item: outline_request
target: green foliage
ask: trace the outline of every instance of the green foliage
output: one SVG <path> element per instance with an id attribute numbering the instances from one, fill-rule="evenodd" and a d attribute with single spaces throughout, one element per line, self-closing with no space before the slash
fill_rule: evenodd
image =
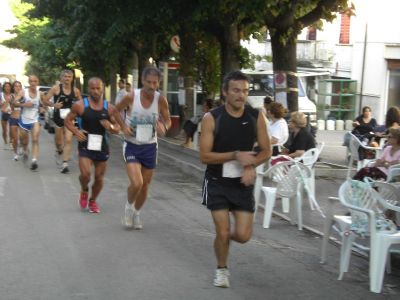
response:
<path id="1" fill-rule="evenodd" d="M 219 76 L 228 70 L 221 70 L 221 66 L 226 65 L 226 59 L 221 51 L 221 46 L 230 45 L 225 47 L 236 64 L 243 68 L 251 67 L 258 58 L 252 55 L 240 46 L 239 39 L 247 39 L 251 36 L 263 39 L 268 31 L 283 46 L 295 43 L 299 32 L 306 26 L 320 26 L 323 20 L 332 21 L 336 11 L 345 11 L 351 15 L 353 9 L 347 6 L 347 0 L 221 0 L 178 0 L 160 1 L 156 0 L 136 1 L 114 0 L 12 0 L 14 12 L 22 23 L 11 30 L 17 36 L 3 43 L 7 46 L 22 49 L 31 55 L 30 67 L 43 73 L 67 66 L 79 68 L 87 75 L 98 75 L 107 81 L 117 72 L 124 75 L 133 67 L 133 52 L 138 53 L 139 61 L 144 63 L 151 57 L 157 62 L 169 59 L 172 55 L 169 45 L 170 36 L 180 34 L 182 47 L 179 56 L 183 75 L 196 76 L 195 80 L 201 81 L 205 89 L 211 93 L 218 91 Z M 274 52 L 275 57 L 283 54 Z"/>

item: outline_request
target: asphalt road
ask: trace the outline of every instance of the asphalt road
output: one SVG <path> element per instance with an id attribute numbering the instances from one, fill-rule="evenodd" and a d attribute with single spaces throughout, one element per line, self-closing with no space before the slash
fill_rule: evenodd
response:
<path id="1" fill-rule="evenodd" d="M 168 156 L 160 154 L 160 163 L 151 187 L 148 201 L 142 211 L 143 231 L 129 231 L 124 229 L 120 222 L 124 207 L 127 182 L 119 144 L 114 140 L 103 191 L 98 200 L 101 210 L 99 215 L 80 212 L 77 202 L 79 193 L 78 172 L 75 149 L 70 174 L 60 174 L 53 158 L 54 148 L 51 135 L 43 131 L 40 144 L 39 171 L 33 172 L 21 162 L 12 161 L 12 151 L 0 150 L 0 300 L 49 299 L 94 299 L 98 300 L 137 299 L 386 299 L 398 299 L 399 274 L 386 276 L 384 294 L 376 295 L 368 292 L 368 261 L 353 255 L 351 272 L 341 281 L 337 281 L 339 249 L 333 245 L 329 246 L 328 264 L 319 265 L 320 238 L 305 231 L 301 232 L 283 220 L 274 217 L 272 229 L 262 230 L 260 215 L 256 220 L 253 239 L 245 245 L 232 244 L 229 262 L 231 273 L 231 289 L 221 289 L 213 287 L 212 280 L 215 264 L 213 249 L 213 226 L 208 211 L 200 205 L 201 182 L 198 178 L 189 176 L 168 161 Z"/>

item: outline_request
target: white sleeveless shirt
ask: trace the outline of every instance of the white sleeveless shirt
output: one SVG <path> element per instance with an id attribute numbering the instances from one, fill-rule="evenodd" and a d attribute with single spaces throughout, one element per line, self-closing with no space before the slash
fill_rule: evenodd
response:
<path id="1" fill-rule="evenodd" d="M 26 103 L 30 102 L 34 103 L 32 107 L 24 107 L 22 108 L 21 117 L 22 123 L 26 124 L 30 124 L 35 123 L 39 121 L 39 113 L 40 97 L 40 93 L 38 89 L 34 98 L 31 98 L 29 94 L 29 88 L 25 89 L 25 94 L 24 98 Z"/>
<path id="2" fill-rule="evenodd" d="M 133 105 L 132 109 L 128 112 L 126 117 L 125 124 L 131 128 L 134 136 L 129 136 L 125 135 L 125 140 L 132 143 L 140 145 L 144 144 L 148 144 L 157 143 L 157 138 L 156 123 L 158 119 L 159 115 L 158 104 L 160 96 L 160 92 L 155 92 L 155 94 L 151 106 L 148 108 L 144 108 L 141 103 L 141 89 L 135 89 L 134 94 L 134 98 Z"/>

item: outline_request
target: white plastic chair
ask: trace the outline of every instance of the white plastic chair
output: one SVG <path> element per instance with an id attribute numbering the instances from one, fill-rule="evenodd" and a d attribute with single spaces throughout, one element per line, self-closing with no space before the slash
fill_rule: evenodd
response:
<path id="1" fill-rule="evenodd" d="M 396 207 L 387 202 L 367 183 L 349 180 L 342 184 L 339 190 L 339 198 L 342 204 L 351 210 L 351 220 L 352 218 L 351 230 L 343 236 L 343 243 L 341 247 L 340 270 L 339 280 L 343 278 L 344 273 L 348 271 L 352 244 L 356 237 L 364 237 L 369 236 L 370 240 L 369 272 L 370 282 L 370 291 L 380 294 L 382 287 L 385 267 L 390 247 L 395 244 L 400 244 L 400 233 L 396 228 L 394 224 L 384 219 L 383 215 L 378 205 L 395 210 L 400 211 L 399 207 Z"/>
<path id="2" fill-rule="evenodd" d="M 339 235 L 341 238 L 341 244 L 345 243 L 343 240 L 345 235 L 352 234 L 350 230 L 352 221 L 350 215 L 338 215 L 333 213 L 333 208 L 335 204 L 340 201 L 338 197 L 329 197 L 328 201 L 328 205 L 326 211 L 326 216 L 323 229 L 323 235 L 321 251 L 321 263 L 325 263 L 326 259 L 326 253 L 330 235 L 333 224 L 336 224 Z M 386 182 L 374 181 L 370 181 L 369 183 L 371 187 L 374 187 L 384 201 L 383 205 L 379 200 L 377 204 L 383 211 L 399 204 L 400 196 L 400 191 L 394 186 Z M 390 260 L 387 261 L 386 268 L 387 272 L 390 273 Z M 347 262 L 344 264 L 348 266 L 349 262 Z M 340 276 L 343 276 L 342 272 Z"/>
<path id="3" fill-rule="evenodd" d="M 397 165 L 392 165 L 389 167 L 387 179 L 386 181 L 388 182 L 392 182 L 398 176 L 400 176 L 400 164 L 395 164 Z"/>
<path id="4" fill-rule="evenodd" d="M 318 142 L 316 146 L 316 149 L 317 147 L 321 155 L 323 148 L 324 150 L 325 143 L 323 142 Z"/>
<path id="5" fill-rule="evenodd" d="M 310 169 L 303 165 L 303 164 L 292 161 L 287 161 L 285 162 L 281 162 L 273 166 L 264 172 L 259 172 L 257 175 L 259 183 L 263 181 L 263 177 L 269 177 L 276 186 L 265 186 L 261 187 L 261 191 L 264 193 L 265 201 L 263 227 L 265 228 L 269 228 L 276 197 L 282 197 L 287 198 L 292 202 L 292 206 L 296 209 L 291 209 L 290 214 L 291 223 L 295 224 L 294 220 L 297 220 L 298 229 L 302 231 L 302 192 L 305 184 L 303 179 L 311 176 Z"/>
<path id="6" fill-rule="evenodd" d="M 300 157 L 295 158 L 294 160 L 298 162 L 301 162 L 310 169 L 311 173 L 311 177 L 307 178 L 308 184 L 310 190 L 309 192 L 315 200 L 315 165 L 318 159 L 320 154 L 320 150 L 317 148 L 312 148 L 308 150 Z M 313 203 L 309 197 L 309 201 L 311 210 L 314 210 L 314 206 Z"/>
<path id="7" fill-rule="evenodd" d="M 347 178 L 350 178 L 352 168 L 354 160 L 355 161 L 357 161 L 357 171 L 364 167 L 371 161 L 373 160 L 369 159 L 360 159 L 359 154 L 359 149 L 360 147 L 364 149 L 377 151 L 376 152 L 376 156 L 374 157 L 378 157 L 382 149 L 380 148 L 370 147 L 363 144 L 355 135 L 350 132 L 351 133 L 349 133 L 351 137 L 349 145 L 350 153 L 350 157 L 349 161 Z"/>

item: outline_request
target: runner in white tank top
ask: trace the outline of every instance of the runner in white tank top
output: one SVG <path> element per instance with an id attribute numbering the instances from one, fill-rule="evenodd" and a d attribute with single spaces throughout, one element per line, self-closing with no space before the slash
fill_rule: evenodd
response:
<path id="1" fill-rule="evenodd" d="M 116 106 L 117 111 L 122 112 L 130 106 L 125 123 L 118 112 L 115 116 L 123 131 L 125 136 L 125 141 L 123 149 L 124 158 L 127 165 L 127 171 L 130 182 L 128 189 L 127 202 L 125 206 L 125 213 L 122 219 L 123 224 L 128 228 L 141 229 L 142 225 L 139 216 L 139 212 L 146 200 L 149 186 L 156 165 L 157 151 L 157 136 L 164 136 L 171 125 L 167 99 L 157 91 L 160 83 L 161 75 L 160 71 L 154 67 L 148 67 L 143 70 L 141 79 L 143 87 L 125 96 Z"/>
<path id="2" fill-rule="evenodd" d="M 29 153 L 28 151 L 29 137 L 29 133 L 31 134 L 32 152 L 32 160 L 30 169 L 34 171 L 38 168 L 37 160 L 39 152 L 39 136 L 40 132 L 39 113 L 39 107 L 42 96 L 38 89 L 39 81 L 38 77 L 35 75 L 29 75 L 29 88 L 25 90 L 24 101 L 20 102 L 16 102 L 13 104 L 17 107 L 21 107 L 21 116 L 19 122 L 20 131 L 22 146 L 24 151 L 23 158 L 24 161 L 27 161 Z"/>
<path id="3" fill-rule="evenodd" d="M 158 105 L 160 94 L 158 91 L 155 92 L 150 107 L 144 108 L 141 101 L 141 89 L 134 89 L 134 100 L 132 109 L 128 112 L 125 121 L 125 125 L 131 128 L 133 134 L 125 135 L 125 140 L 131 143 L 139 145 L 144 144 L 148 144 L 157 143 L 157 137 L 156 124 L 159 116 Z"/>

